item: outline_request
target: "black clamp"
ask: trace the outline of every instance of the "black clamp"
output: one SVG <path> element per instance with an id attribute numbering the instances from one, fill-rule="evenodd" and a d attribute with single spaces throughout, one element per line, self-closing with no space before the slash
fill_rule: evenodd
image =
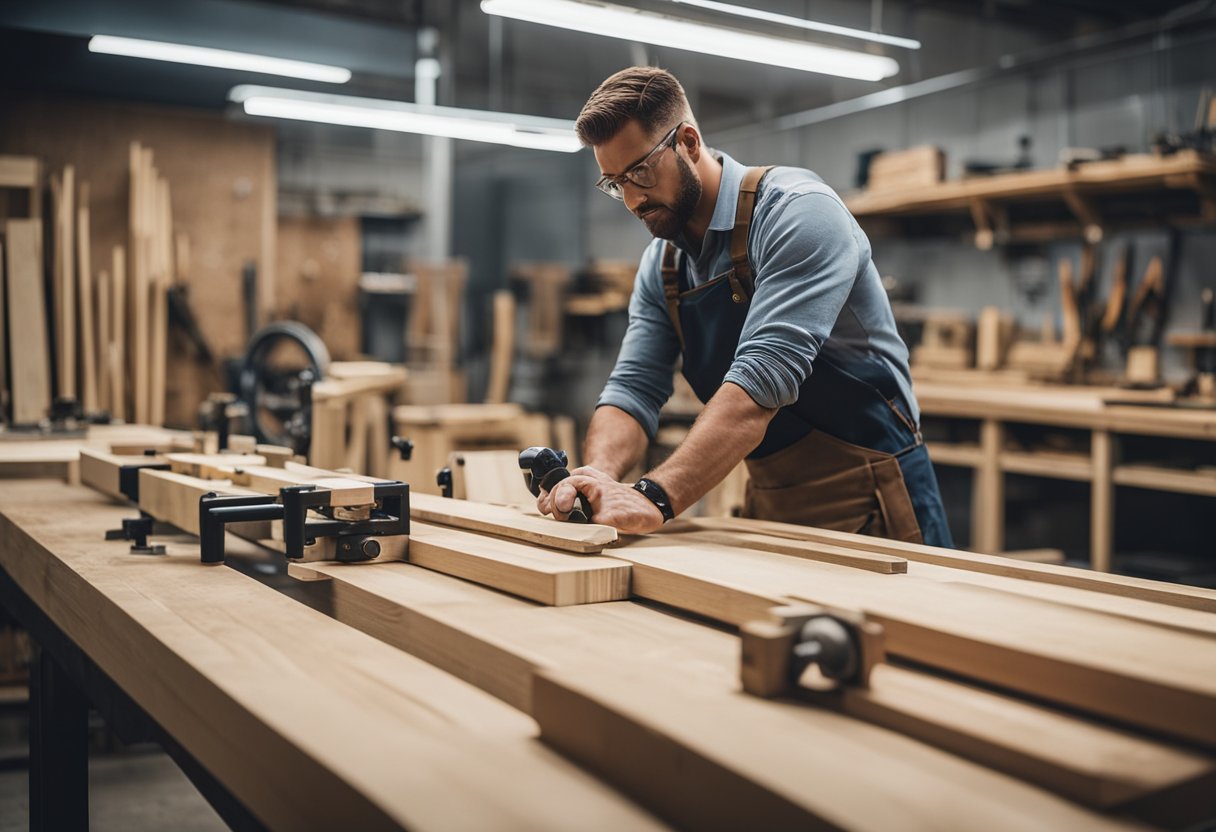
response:
<path id="1" fill-rule="evenodd" d="M 281 488 L 278 498 L 268 495 L 236 496 L 220 496 L 212 492 L 202 496 L 199 503 L 199 520 L 201 559 L 203 563 L 222 563 L 224 559 L 224 527 L 230 523 L 275 520 L 282 520 L 286 557 L 297 560 L 303 558 L 306 546 L 313 544 L 320 537 L 337 537 L 336 560 L 347 562 L 371 560 L 379 556 L 381 547 L 375 536 L 409 535 L 408 484 L 392 481 L 373 484 L 374 507 L 369 508 L 366 520 L 335 519 L 329 490 L 306 484 Z M 309 510 L 322 514 L 321 520 L 309 520 Z"/>
<path id="2" fill-rule="evenodd" d="M 539 496 L 541 490 L 551 491 L 556 484 L 570 476 L 567 453 L 547 447 L 533 446 L 522 451 L 519 456 L 519 466 L 524 472 L 525 482 L 530 492 L 535 496 Z M 571 522 L 588 523 L 592 514 L 591 506 L 585 496 L 580 493 L 577 496 L 577 503 L 572 509 L 567 519 Z"/>
<path id="3" fill-rule="evenodd" d="M 409 461 L 412 457 L 412 453 L 415 446 L 413 440 L 396 435 L 392 435 L 390 442 L 391 447 L 397 451 L 402 461 Z"/>
<path id="4" fill-rule="evenodd" d="M 453 473 L 451 467 L 444 467 L 437 472 L 436 477 L 436 482 L 441 492 L 441 496 L 448 498 L 452 498 L 454 493 L 454 486 Z"/>
<path id="5" fill-rule="evenodd" d="M 105 540 L 126 540 L 133 541 L 130 550 L 130 554 L 163 555 L 167 553 L 164 544 L 148 545 L 148 538 L 153 532 L 154 521 L 152 517 L 141 513 L 139 517 L 123 519 L 121 528 L 105 532 Z"/>

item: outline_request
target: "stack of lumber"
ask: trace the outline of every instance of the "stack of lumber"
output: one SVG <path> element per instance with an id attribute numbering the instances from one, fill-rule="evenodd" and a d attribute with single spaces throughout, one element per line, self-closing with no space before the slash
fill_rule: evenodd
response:
<path id="1" fill-rule="evenodd" d="M 945 155 L 940 148 L 926 145 L 899 151 L 888 151 L 875 156 L 870 163 L 867 185 L 867 191 L 890 191 L 911 190 L 934 186 L 945 178 Z"/>
<path id="2" fill-rule="evenodd" d="M 0 310 L 0 354 L 22 355 L 22 361 L 12 361 L 13 379 L 0 377 L 9 407 L 7 417 L 12 425 L 31 426 L 47 418 L 54 398 L 78 402 L 85 416 L 108 413 L 118 419 L 158 425 L 164 422 L 167 326 L 167 289 L 187 255 L 184 239 L 174 251 L 169 183 L 156 171 L 151 150 L 133 142 L 129 152 L 130 180 L 129 242 L 94 259 L 89 182 L 80 181 L 72 164 L 49 175 L 49 216 L 41 217 L 39 161 L 29 157 L 0 157 L 0 170 L 26 170 L 21 186 L 30 189 L 29 216 L 8 218 L 3 227 L 4 256 L 0 258 L 6 308 Z M 16 177 L 0 175 L 0 187 L 18 187 Z"/>
<path id="3" fill-rule="evenodd" d="M 610 527 L 565 524 L 500 507 L 412 494 L 413 526 L 407 561 L 369 564 L 292 563 L 288 571 L 302 580 L 329 582 L 333 617 L 487 692 L 534 719 L 543 741 L 661 819 L 682 828 L 1088 828 L 1186 827 L 1216 817 L 1216 591 L 762 521 L 705 517 L 668 524 L 661 534 L 619 539 Z M 768 701 L 741 693 L 738 627 L 768 619 L 774 608 L 805 602 L 861 615 L 883 629 L 887 660 L 875 668 L 869 686 Z M 143 471 L 141 476 L 191 478 L 214 490 L 223 477 L 233 486 L 268 491 L 280 485 L 325 481 L 336 473 L 289 463 L 278 469 L 169 454 L 179 472 Z M 0 489 L 0 510 L 15 527 L 26 504 Z M 176 586 L 187 584 L 185 563 L 168 563 Z M 424 690 L 418 701 L 445 708 Z M 357 486 L 375 479 L 341 474 Z M 318 662 L 333 647 L 317 644 Z"/>

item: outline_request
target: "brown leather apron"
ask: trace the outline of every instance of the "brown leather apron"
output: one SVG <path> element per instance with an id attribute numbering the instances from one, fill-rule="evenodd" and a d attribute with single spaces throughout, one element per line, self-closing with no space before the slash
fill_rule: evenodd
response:
<path id="1" fill-rule="evenodd" d="M 745 499 L 745 516 L 867 534 L 920 543 L 922 534 L 897 456 L 850 443 L 813 428 L 807 435 L 776 452 L 746 460 L 751 477 Z M 754 276 L 748 253 L 748 237 L 760 181 L 770 168 L 749 168 L 742 180 L 730 245 L 732 267 L 726 275 L 687 291 L 680 291 L 681 270 L 675 247 L 669 241 L 663 253 L 662 272 L 668 313 L 685 355 L 684 372 L 696 390 L 698 380 L 706 381 L 703 402 L 721 384 L 721 375 L 699 379 L 689 377 L 689 349 L 722 349 L 724 339 L 706 338 L 706 328 L 726 314 L 740 327 L 754 289 Z M 917 431 L 890 402 L 885 402 L 914 435 Z M 713 317 L 701 319 L 700 327 L 695 322 L 699 314 Z M 919 447 L 919 436 L 915 444 L 901 454 Z"/>
<path id="2" fill-rule="evenodd" d="M 746 459 L 750 477 L 745 495 L 744 516 L 870 535 L 908 542 L 922 543 L 921 531 L 897 457 L 893 455 L 844 442 L 819 430 L 814 430 L 805 437 L 787 448 L 759 459 Z"/>

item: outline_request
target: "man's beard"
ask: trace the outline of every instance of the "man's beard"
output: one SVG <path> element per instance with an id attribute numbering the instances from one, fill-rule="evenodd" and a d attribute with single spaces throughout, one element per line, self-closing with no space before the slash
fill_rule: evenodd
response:
<path id="1" fill-rule="evenodd" d="M 680 173 L 680 190 L 674 204 L 670 206 L 656 204 L 650 213 L 640 213 L 639 217 L 652 235 L 657 238 L 672 240 L 680 234 L 691 217 L 702 195 L 702 185 L 690 167 L 678 154 L 676 158 Z"/>

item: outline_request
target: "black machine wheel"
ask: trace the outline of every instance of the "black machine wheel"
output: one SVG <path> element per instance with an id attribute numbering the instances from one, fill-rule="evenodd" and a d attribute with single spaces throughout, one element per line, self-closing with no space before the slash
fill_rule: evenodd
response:
<path id="1" fill-rule="evenodd" d="M 239 396 L 248 408 L 251 431 L 260 443 L 294 447 L 299 453 L 307 450 L 311 421 L 311 384 L 326 377 L 331 358 L 324 343 L 316 333 L 304 324 L 292 321 L 280 321 L 263 327 L 255 333 L 248 346 L 239 376 Z"/>

